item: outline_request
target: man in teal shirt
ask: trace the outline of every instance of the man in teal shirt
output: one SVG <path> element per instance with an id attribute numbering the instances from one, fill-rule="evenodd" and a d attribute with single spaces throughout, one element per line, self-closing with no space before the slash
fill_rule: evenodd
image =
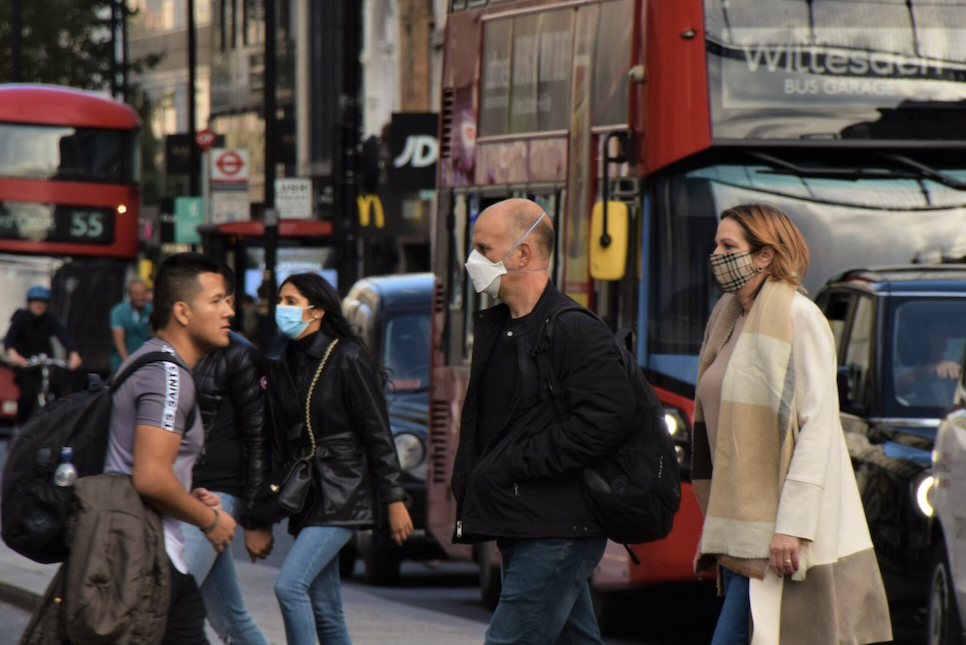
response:
<path id="1" fill-rule="evenodd" d="M 133 278 L 128 285 L 128 299 L 118 304 L 111 309 L 110 319 L 113 341 L 111 357 L 111 365 L 112 371 L 117 369 L 128 356 L 136 351 L 147 341 L 152 337 L 149 322 L 152 306 L 147 300 L 148 289 L 144 281 L 139 278 Z"/>

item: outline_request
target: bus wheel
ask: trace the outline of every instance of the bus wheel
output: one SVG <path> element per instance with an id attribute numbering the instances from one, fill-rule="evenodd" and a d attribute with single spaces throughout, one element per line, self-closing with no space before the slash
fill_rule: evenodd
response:
<path id="1" fill-rule="evenodd" d="M 369 537 L 367 546 L 362 553 L 365 570 L 365 579 L 368 584 L 380 586 L 390 586 L 397 583 L 399 579 L 402 556 L 400 547 L 393 542 L 386 531 L 374 530 L 367 533 Z"/>
<path id="2" fill-rule="evenodd" d="M 613 615 L 613 593 L 608 593 L 595 588 L 591 585 L 590 590 L 593 607 L 597 620 L 601 635 L 609 634 L 611 630 L 611 619 Z"/>
<path id="3" fill-rule="evenodd" d="M 478 551 L 479 577 L 479 584 L 482 601 L 487 608 L 493 610 L 497 606 L 502 588 L 501 569 L 493 563 L 497 547 L 494 541 L 479 543 Z"/>

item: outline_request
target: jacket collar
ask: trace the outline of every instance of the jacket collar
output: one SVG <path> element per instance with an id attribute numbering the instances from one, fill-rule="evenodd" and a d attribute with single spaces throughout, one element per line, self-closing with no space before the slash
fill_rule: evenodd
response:
<path id="1" fill-rule="evenodd" d="M 552 281 L 548 281 L 544 291 L 531 312 L 526 316 L 527 320 L 522 333 L 529 333 L 535 327 L 542 324 L 553 309 L 553 305 L 559 296 L 559 292 Z M 477 313 L 477 323 L 490 324 L 496 323 L 503 325 L 510 316 L 509 306 L 502 303 Z"/>
<path id="2" fill-rule="evenodd" d="M 314 340 L 308 350 L 308 354 L 314 358 L 321 359 L 324 355 L 330 344 L 334 338 L 321 329 L 315 334 Z"/>

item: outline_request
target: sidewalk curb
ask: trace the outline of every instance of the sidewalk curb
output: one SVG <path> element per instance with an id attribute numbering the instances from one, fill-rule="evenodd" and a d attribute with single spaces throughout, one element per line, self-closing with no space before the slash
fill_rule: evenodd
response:
<path id="1" fill-rule="evenodd" d="M 27 612 L 34 613 L 41 603 L 43 597 L 34 593 L 16 586 L 0 581 L 0 601 L 14 605 Z"/>

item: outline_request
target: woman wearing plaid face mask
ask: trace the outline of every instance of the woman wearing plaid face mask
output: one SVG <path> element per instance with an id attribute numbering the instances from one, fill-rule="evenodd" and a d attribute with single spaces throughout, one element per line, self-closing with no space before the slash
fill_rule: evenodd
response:
<path id="1" fill-rule="evenodd" d="M 710 316 L 700 356 L 695 405 L 692 474 L 694 491 L 704 515 L 704 526 L 694 563 L 696 574 L 717 564 L 725 600 L 712 645 L 866 643 L 892 640 L 890 620 L 881 578 L 840 423 L 834 343 L 828 323 L 818 307 L 799 291 L 808 262 L 808 248 L 799 231 L 784 213 L 764 204 L 736 206 L 722 213 L 710 262 L 714 276 L 725 293 Z"/>

